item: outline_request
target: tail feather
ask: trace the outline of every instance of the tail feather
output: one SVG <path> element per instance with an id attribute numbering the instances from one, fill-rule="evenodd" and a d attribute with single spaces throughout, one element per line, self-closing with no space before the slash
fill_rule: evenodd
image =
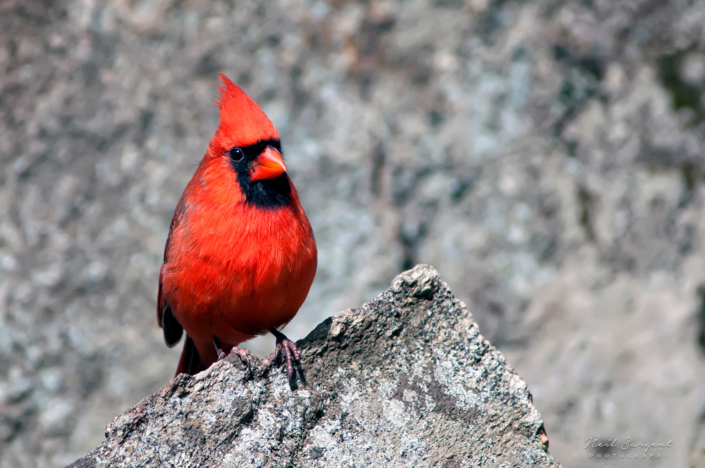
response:
<path id="1" fill-rule="evenodd" d="M 175 375 L 184 374 L 193 375 L 206 369 L 200 357 L 193 340 L 187 335 Z"/>

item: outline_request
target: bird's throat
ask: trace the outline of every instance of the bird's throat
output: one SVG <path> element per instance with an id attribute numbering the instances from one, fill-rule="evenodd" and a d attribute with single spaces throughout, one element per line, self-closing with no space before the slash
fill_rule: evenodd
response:
<path id="1" fill-rule="evenodd" d="M 248 174 L 238 174 L 237 180 L 246 199 L 246 203 L 254 207 L 262 209 L 277 209 L 288 205 L 292 200 L 292 192 L 290 179 L 286 173 L 285 173 L 274 179 L 267 179 L 255 181 L 251 181 Z"/>

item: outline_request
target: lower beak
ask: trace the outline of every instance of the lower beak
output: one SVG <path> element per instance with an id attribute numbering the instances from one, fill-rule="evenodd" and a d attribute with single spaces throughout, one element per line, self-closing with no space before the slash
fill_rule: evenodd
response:
<path id="1" fill-rule="evenodd" d="M 251 168 L 251 180 L 254 181 L 266 179 L 272 179 L 277 177 L 286 172 L 286 167 L 280 152 L 271 146 L 268 146 L 255 160 Z"/>

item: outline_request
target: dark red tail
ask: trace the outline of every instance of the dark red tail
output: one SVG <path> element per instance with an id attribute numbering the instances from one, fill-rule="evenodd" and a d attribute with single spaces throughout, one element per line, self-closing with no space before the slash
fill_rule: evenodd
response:
<path id="1" fill-rule="evenodd" d="M 202 362 L 192 339 L 187 335 L 175 375 L 184 374 L 193 375 L 206 369 Z"/>

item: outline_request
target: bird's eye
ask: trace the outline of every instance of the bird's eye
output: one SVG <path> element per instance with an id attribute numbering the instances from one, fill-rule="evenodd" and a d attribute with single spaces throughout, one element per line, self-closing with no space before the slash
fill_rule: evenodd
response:
<path id="1" fill-rule="evenodd" d="M 235 147 L 237 148 L 232 148 L 229 152 L 229 156 L 232 161 L 237 162 L 242 161 L 244 157 L 244 153 L 242 149 Z"/>

